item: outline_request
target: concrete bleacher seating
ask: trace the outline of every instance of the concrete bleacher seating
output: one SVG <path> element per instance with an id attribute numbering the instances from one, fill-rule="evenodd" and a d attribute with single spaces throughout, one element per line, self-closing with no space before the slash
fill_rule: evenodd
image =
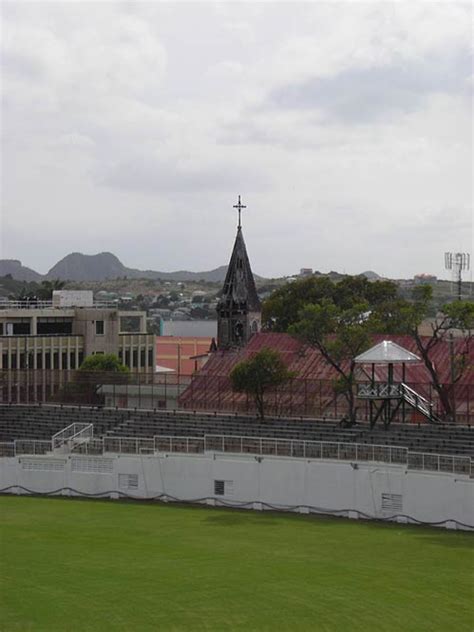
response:
<path id="1" fill-rule="evenodd" d="M 15 439 L 50 439 L 53 434 L 74 422 L 93 423 L 95 436 L 150 437 L 157 435 L 188 437 L 201 437 L 205 435 L 229 435 L 255 437 L 267 437 L 314 441 L 353 442 L 367 444 L 402 446 L 414 451 L 474 456 L 474 430 L 469 427 L 440 425 L 408 425 L 394 424 L 388 431 L 378 426 L 371 431 L 366 423 L 349 429 L 341 428 L 337 423 L 319 420 L 287 418 L 273 418 L 262 421 L 248 416 L 178 411 L 149 411 L 125 409 L 103 409 L 80 407 L 1 405 L 0 410 L 0 441 L 11 441 Z"/>

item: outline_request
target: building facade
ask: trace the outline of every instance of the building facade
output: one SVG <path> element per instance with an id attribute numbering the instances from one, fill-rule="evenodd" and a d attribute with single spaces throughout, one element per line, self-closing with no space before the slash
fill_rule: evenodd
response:
<path id="1" fill-rule="evenodd" d="M 115 354 L 133 371 L 154 371 L 156 362 L 156 337 L 146 333 L 146 312 L 121 312 L 115 307 L 96 305 L 97 306 L 53 307 L 52 303 L 43 302 L 31 303 L 20 303 L 10 302 L 0 304 L 0 370 L 29 369 L 48 369 L 71 370 L 78 369 L 86 357 L 97 354 Z"/>

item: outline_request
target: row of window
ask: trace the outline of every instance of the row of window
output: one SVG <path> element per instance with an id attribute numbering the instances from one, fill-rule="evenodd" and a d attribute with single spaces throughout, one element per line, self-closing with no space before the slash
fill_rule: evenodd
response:
<path id="1" fill-rule="evenodd" d="M 39 319 L 36 325 L 36 335 L 48 335 L 57 334 L 68 335 L 72 334 L 72 321 L 48 319 L 41 320 Z M 0 322 L 0 335 L 31 335 L 31 324 L 30 319 L 24 319 L 21 321 L 10 322 L 6 323 Z M 95 320 L 95 331 L 96 335 L 105 335 L 105 324 L 104 320 Z"/>
<path id="2" fill-rule="evenodd" d="M 119 358 L 123 364 L 129 367 L 136 367 L 138 366 L 143 367 L 147 365 L 150 367 L 153 367 L 154 358 L 153 349 L 149 347 L 148 351 L 145 349 L 140 349 L 140 355 L 138 349 L 134 349 L 131 351 L 130 349 L 126 349 L 124 354 L 122 349 L 119 350 Z M 147 361 L 147 355 L 148 357 L 148 364 Z"/>
<path id="3" fill-rule="evenodd" d="M 31 369 L 35 368 L 33 352 L 19 354 L 14 352 L 10 354 L 10 366 L 8 363 L 8 353 L 4 352 L 2 356 L 3 369 Z M 44 354 L 44 365 L 43 362 L 43 352 L 36 352 L 36 369 L 60 369 L 60 355 L 59 351 L 46 351 Z M 78 368 L 83 363 L 83 352 L 76 353 L 74 350 L 69 353 L 70 369 Z M 68 369 L 68 353 L 64 351 L 61 353 L 62 369 Z"/>

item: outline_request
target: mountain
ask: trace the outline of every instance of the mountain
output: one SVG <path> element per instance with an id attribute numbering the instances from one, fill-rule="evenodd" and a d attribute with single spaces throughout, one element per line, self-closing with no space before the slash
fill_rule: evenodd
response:
<path id="1" fill-rule="evenodd" d="M 16 280 L 29 282 L 34 281 L 39 281 L 42 279 L 42 275 L 31 269 L 22 265 L 21 261 L 12 259 L 0 259 L 0 277 L 10 275 Z"/>
<path id="2" fill-rule="evenodd" d="M 21 261 L 10 259 L 0 259 L 0 277 L 10 275 L 15 280 L 28 282 L 57 279 L 68 281 L 99 281 L 126 277 L 132 279 L 159 279 L 173 281 L 192 281 L 223 282 L 228 266 L 221 266 L 210 271 L 194 272 L 185 270 L 170 272 L 134 269 L 126 267 L 113 253 L 105 252 L 94 255 L 86 255 L 76 252 L 68 255 L 59 261 L 44 275 L 22 265 Z"/>
<path id="3" fill-rule="evenodd" d="M 76 281 L 97 281 L 127 277 L 131 279 L 159 279 L 173 281 L 197 281 L 201 280 L 215 282 L 223 281 L 225 277 L 227 266 L 222 266 L 210 271 L 198 272 L 184 271 L 166 272 L 128 268 L 114 255 L 108 251 L 94 255 L 86 255 L 79 253 L 72 253 L 63 258 L 48 271 L 46 278 Z"/>
<path id="4" fill-rule="evenodd" d="M 75 281 L 98 281 L 123 277 L 125 276 L 135 278 L 131 271 L 124 266 L 116 256 L 111 253 L 105 252 L 94 255 L 86 255 L 76 252 L 68 255 L 55 264 L 46 275 L 46 279 L 57 279 Z"/>

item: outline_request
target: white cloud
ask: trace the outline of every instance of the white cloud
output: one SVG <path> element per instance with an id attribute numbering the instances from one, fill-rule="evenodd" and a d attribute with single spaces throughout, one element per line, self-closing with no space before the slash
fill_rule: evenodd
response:
<path id="1" fill-rule="evenodd" d="M 471 6 L 454 3 L 128 3 L 3 3 L 3 130 L 2 256 L 16 257 L 43 271 L 70 250 L 112 250 L 130 266 L 148 268 L 212 268 L 226 261 L 232 241 L 234 197 L 240 192 L 249 206 L 244 222 L 251 258 L 259 274 L 275 275 L 293 272 L 305 265 L 324 270 L 335 268 L 356 272 L 370 268 L 396 277 L 422 271 L 442 272 L 442 253 L 457 240 L 467 249 L 472 241 L 472 106 L 469 77 L 471 40 Z M 453 216 L 457 219 L 441 229 L 440 217 Z M 404 241 L 403 258 L 395 249 Z"/>

